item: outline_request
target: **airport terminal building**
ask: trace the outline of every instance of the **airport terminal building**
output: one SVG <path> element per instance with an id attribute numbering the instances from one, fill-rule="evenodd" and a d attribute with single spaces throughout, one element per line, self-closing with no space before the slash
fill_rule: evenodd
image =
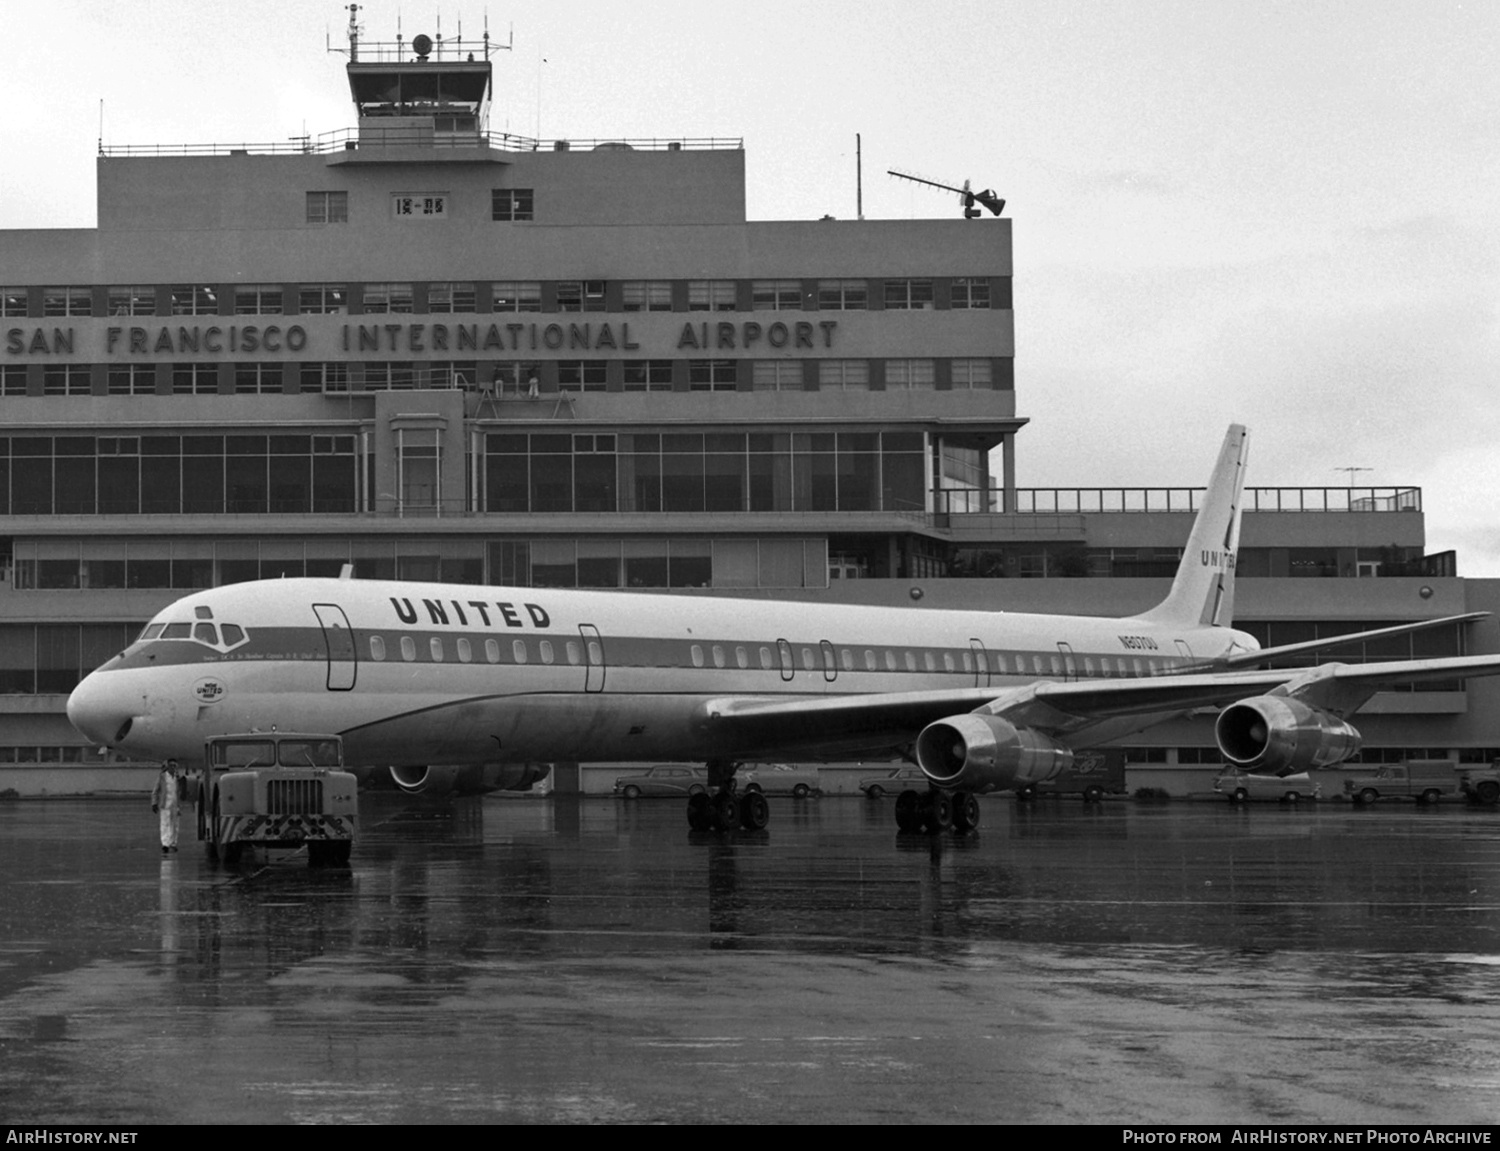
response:
<path id="1" fill-rule="evenodd" d="M 148 775 L 91 750 L 63 714 L 68 691 L 170 601 L 193 589 L 257 578 L 336 574 L 508 585 L 639 589 L 868 603 L 1127 614 L 1162 597 L 1192 521 L 1192 489 L 1020 489 L 1010 219 L 746 221 L 744 148 L 738 139 L 532 140 L 488 131 L 492 70 L 488 43 L 406 44 L 352 44 L 347 70 L 358 126 L 289 144 L 103 147 L 97 161 L 97 228 L 0 231 L 0 793 L 57 794 L 137 789 Z M 1257 488 L 1247 493 L 1236 620 L 1271 643 L 1500 606 L 1495 587 L 1457 578 L 1453 556 L 1426 556 L 1419 490 Z M 1360 715 L 1370 759 L 1443 754 L 1489 760 L 1500 744 L 1492 682 L 1381 694 Z M 1198 717 L 1155 729 L 1128 756 L 1164 774 L 1216 764 L 1210 722 Z M 1348 660 L 1488 650 L 1494 624 L 1429 631 L 1336 654 Z"/>

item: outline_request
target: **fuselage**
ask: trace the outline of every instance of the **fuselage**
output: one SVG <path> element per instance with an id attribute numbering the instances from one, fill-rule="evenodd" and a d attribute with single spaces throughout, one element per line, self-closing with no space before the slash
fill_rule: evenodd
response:
<path id="1" fill-rule="evenodd" d="M 343 735 L 350 765 L 370 764 L 743 758 L 796 747 L 725 747 L 702 717 L 705 701 L 727 697 L 808 697 L 972 688 L 997 692 L 1041 680 L 1137 678 L 1211 669 L 1228 653 L 1256 648 L 1254 637 L 1232 629 L 1146 620 L 837 605 L 656 594 L 328 579 L 289 579 L 225 586 L 186 596 L 157 615 L 134 644 L 86 678 L 69 698 L 68 716 L 91 740 L 143 758 L 197 759 L 210 735 L 258 729 L 331 730 Z"/>

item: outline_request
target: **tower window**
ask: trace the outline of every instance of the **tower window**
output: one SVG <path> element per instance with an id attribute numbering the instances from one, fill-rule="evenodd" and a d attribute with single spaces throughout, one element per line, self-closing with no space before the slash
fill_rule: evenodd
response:
<path id="1" fill-rule="evenodd" d="M 534 219 L 534 190 L 529 188 L 492 189 L 492 221 L 530 221 Z"/>
<path id="2" fill-rule="evenodd" d="M 313 224 L 348 223 L 348 191 L 308 191 L 306 195 L 306 214 L 307 223 Z"/>

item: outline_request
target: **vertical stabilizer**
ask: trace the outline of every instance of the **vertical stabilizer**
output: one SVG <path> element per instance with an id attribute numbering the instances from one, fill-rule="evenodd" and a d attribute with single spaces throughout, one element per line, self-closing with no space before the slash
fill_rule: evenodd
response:
<path id="1" fill-rule="evenodd" d="M 1230 425 L 1168 597 L 1140 618 L 1154 622 L 1192 626 L 1231 626 L 1233 616 L 1234 574 L 1240 532 L 1243 486 L 1248 453 L 1248 431 L 1241 425 Z"/>

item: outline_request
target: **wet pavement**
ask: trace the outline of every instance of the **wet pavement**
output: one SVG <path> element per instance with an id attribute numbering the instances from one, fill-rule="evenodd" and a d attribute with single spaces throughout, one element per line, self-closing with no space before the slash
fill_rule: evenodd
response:
<path id="1" fill-rule="evenodd" d="M 1468 809 L 1106 804 L 985 802 L 985 825 L 966 839 L 897 836 L 889 799 L 774 800 L 767 832 L 726 836 L 689 834 L 681 802 L 498 798 L 411 807 L 366 796 L 351 869 L 309 870 L 300 854 L 229 872 L 210 865 L 192 840 L 164 861 L 144 801 L 79 800 L 0 803 L 0 1113 L 8 1123 L 317 1122 L 758 1122 L 1495 1123 L 1500 1112 L 1500 814 Z"/>

